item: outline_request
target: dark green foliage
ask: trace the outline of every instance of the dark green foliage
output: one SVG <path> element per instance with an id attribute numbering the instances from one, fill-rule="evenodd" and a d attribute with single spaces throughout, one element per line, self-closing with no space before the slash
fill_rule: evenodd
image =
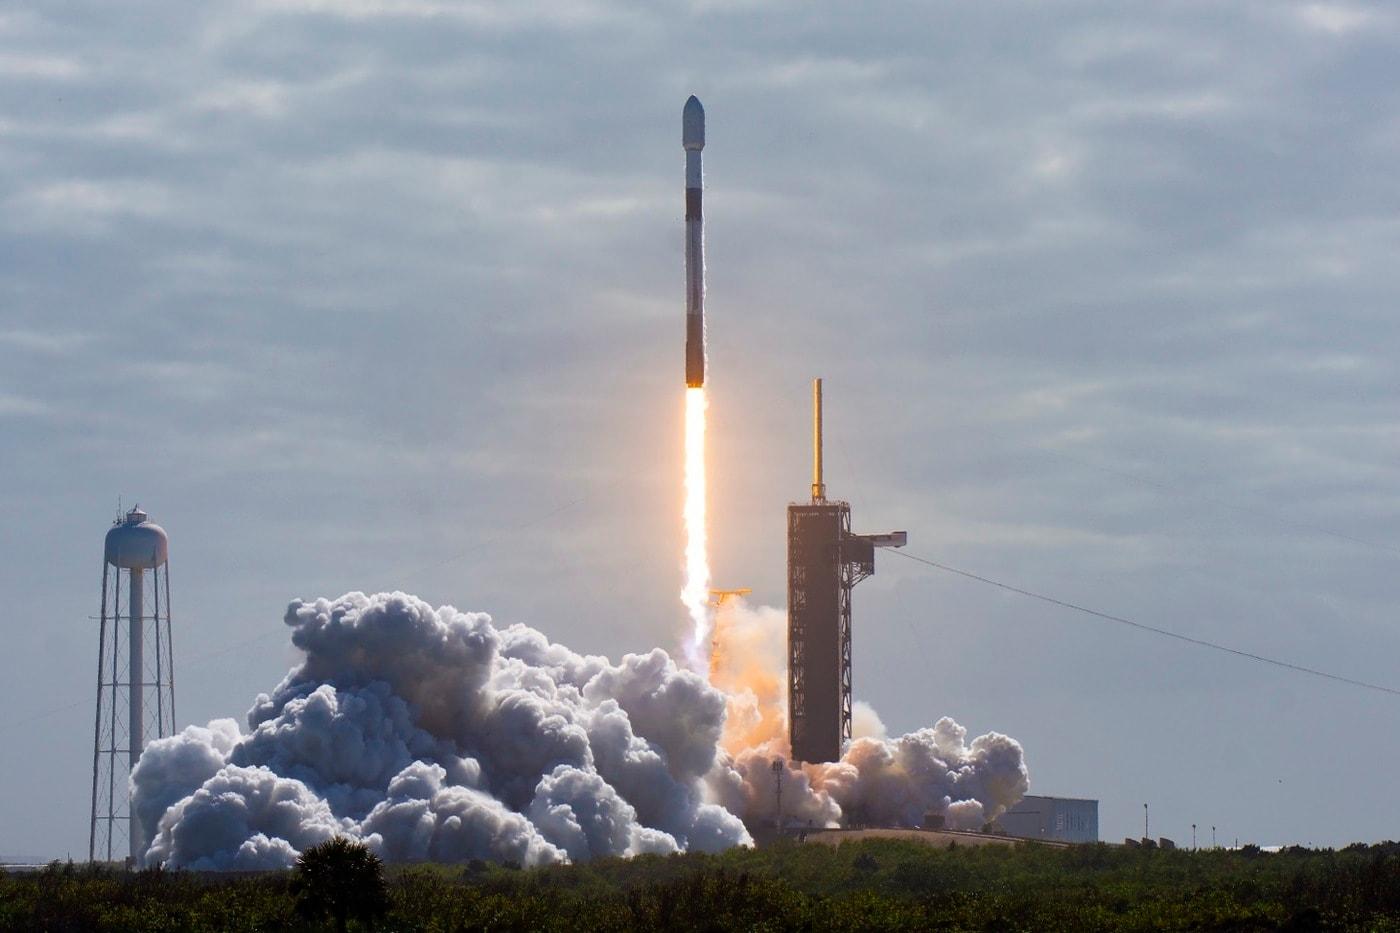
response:
<path id="1" fill-rule="evenodd" d="M 381 860 L 362 843 L 339 836 L 306 850 L 298 859 L 291 885 L 298 914 L 314 922 L 332 919 L 338 933 L 345 933 L 350 920 L 369 926 L 387 912 L 389 905 Z"/>
<path id="2" fill-rule="evenodd" d="M 1280 853 L 1127 849 L 1102 845 L 1056 848 L 1042 846 L 937 848 L 899 840 L 868 840 L 835 847 L 786 843 L 759 850 L 733 850 L 722 854 L 599 860 L 588 864 L 528 870 L 476 862 L 463 866 L 417 865 L 370 873 L 383 887 L 378 930 L 460 933 L 467 931 L 800 931 L 885 931 L 913 929 L 964 931 L 1196 930 L 1201 931 L 1328 930 L 1400 933 L 1400 846 L 1389 843 L 1335 851 L 1290 849 Z M 320 930 L 335 913 L 328 908 L 314 918 L 297 910 L 310 889 L 292 873 L 225 875 L 151 871 L 135 873 L 57 863 L 40 872 L 0 875 L 0 930 L 83 931 Z M 346 925 L 375 920 L 377 910 L 345 907 Z M 365 879 L 354 897 L 375 884 Z"/>

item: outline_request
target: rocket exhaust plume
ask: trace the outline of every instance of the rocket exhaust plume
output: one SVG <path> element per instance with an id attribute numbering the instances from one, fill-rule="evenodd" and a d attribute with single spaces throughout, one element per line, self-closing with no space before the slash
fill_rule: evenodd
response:
<path id="1" fill-rule="evenodd" d="M 704 110 L 698 99 L 692 95 L 683 107 L 682 143 L 686 154 L 685 185 L 685 224 L 686 326 L 685 371 L 686 386 L 684 471 L 685 581 L 680 597 L 691 618 L 691 633 L 683 642 L 684 659 L 693 671 L 703 672 L 707 669 L 708 641 L 711 624 L 709 600 L 710 574 L 707 551 L 706 519 L 705 434 L 706 400 L 704 389 L 706 363 L 704 297 L 703 177 L 701 155 L 704 144 Z"/>
<path id="2" fill-rule="evenodd" d="M 690 616 L 692 627 L 683 647 L 686 662 L 693 671 L 704 672 L 708 665 L 708 640 L 711 628 L 711 608 L 709 604 L 710 572 L 707 553 L 706 513 L 705 439 L 706 398 L 704 388 L 686 388 L 685 436 L 684 519 L 686 533 L 685 560 L 686 580 L 680 596 Z"/>
<path id="3" fill-rule="evenodd" d="M 484 613 L 432 606 L 406 593 L 356 594 L 292 602 L 283 618 L 301 660 L 272 691 L 255 698 L 244 726 L 225 718 L 147 744 L 131 777 L 146 865 L 203 869 L 277 869 L 290 867 L 305 849 L 339 834 L 361 840 L 388 862 L 506 860 L 528 866 L 609 856 L 716 850 L 752 843 L 751 830 L 774 825 L 774 758 L 783 758 L 783 813 L 792 825 L 823 827 L 846 825 L 918 826 L 929 812 L 943 817 L 949 827 L 976 829 L 1018 801 L 1028 787 L 1021 747 L 995 732 L 973 739 L 951 718 L 900 737 L 883 737 L 877 722 L 857 732 L 840 761 L 817 765 L 788 762 L 783 684 L 785 613 L 726 599 L 721 610 L 712 678 L 681 668 L 661 649 L 612 660 L 577 653 L 522 624 L 500 624 Z"/>

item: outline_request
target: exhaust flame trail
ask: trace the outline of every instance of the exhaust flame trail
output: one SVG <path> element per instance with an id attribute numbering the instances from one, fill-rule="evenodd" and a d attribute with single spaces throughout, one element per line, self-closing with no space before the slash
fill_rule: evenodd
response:
<path id="1" fill-rule="evenodd" d="M 685 432 L 684 519 L 686 535 L 685 560 L 685 583 L 680 596 L 692 619 L 692 631 L 684 643 L 684 653 L 691 669 L 703 674 L 708 672 L 709 639 L 712 623 L 709 601 L 710 573 L 707 551 L 706 512 L 705 441 L 706 396 L 703 387 L 691 387 L 686 390 Z"/>

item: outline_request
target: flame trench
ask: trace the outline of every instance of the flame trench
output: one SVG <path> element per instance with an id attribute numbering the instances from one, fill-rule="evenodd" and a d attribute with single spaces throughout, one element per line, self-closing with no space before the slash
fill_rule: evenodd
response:
<path id="1" fill-rule="evenodd" d="M 684 521 L 686 535 L 685 558 L 685 582 L 681 594 L 681 600 L 691 617 L 692 629 L 683 646 L 687 662 L 692 669 L 702 673 L 708 672 L 708 642 L 712 625 L 709 601 L 710 575 L 707 550 L 706 513 L 705 441 L 706 398 L 703 387 L 691 387 L 686 390 L 685 432 Z"/>

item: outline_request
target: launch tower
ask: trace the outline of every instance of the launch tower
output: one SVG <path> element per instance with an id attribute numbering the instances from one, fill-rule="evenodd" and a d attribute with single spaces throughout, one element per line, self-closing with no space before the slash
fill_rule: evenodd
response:
<path id="1" fill-rule="evenodd" d="M 851 659 L 851 598 L 853 586 L 874 573 L 874 548 L 902 546 L 907 542 L 905 531 L 876 535 L 852 534 L 849 503 L 827 499 L 823 476 L 822 453 L 822 379 L 813 380 L 813 473 L 810 503 L 795 503 L 788 506 L 788 690 L 791 757 L 797 761 L 824 762 L 837 761 L 851 736 L 852 702 Z"/>
<path id="2" fill-rule="evenodd" d="M 146 741 L 174 734 L 173 659 L 169 603 L 168 536 L 137 506 L 118 519 L 105 538 L 100 625 L 97 700 L 95 722 L 89 860 L 106 861 L 128 857 L 137 862 L 150 841 L 142 836 L 129 793 L 129 779 Z"/>

